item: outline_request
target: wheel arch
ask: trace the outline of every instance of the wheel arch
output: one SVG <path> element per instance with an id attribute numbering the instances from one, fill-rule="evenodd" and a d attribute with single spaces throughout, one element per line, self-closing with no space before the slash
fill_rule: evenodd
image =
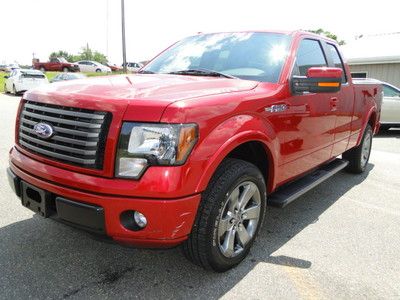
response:
<path id="1" fill-rule="evenodd" d="M 271 137 L 275 134 L 272 130 L 272 127 L 266 126 L 269 128 L 248 128 L 241 130 L 234 135 L 227 138 L 224 143 L 217 148 L 212 156 L 208 159 L 202 175 L 197 186 L 196 190 L 200 192 L 206 189 L 209 182 L 223 160 L 229 157 L 234 158 L 238 158 L 254 164 L 259 168 L 264 177 L 266 184 L 267 193 L 270 193 L 276 187 L 277 155 L 278 148 L 276 139 Z M 255 122 L 255 125 L 266 124 L 261 122 Z M 214 132 L 222 133 L 222 130 L 214 130 Z"/>
<path id="2" fill-rule="evenodd" d="M 371 108 L 367 115 L 367 119 L 366 117 L 360 133 L 357 141 L 357 145 L 359 145 L 361 141 L 367 125 L 370 125 L 372 129 L 373 133 L 376 133 L 379 128 L 377 121 L 377 117 L 378 117 L 377 113 L 374 107 L 372 108 Z"/>

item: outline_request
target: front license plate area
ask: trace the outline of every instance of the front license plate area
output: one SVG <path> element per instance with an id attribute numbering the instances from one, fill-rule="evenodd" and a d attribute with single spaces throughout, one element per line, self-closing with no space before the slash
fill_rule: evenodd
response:
<path id="1" fill-rule="evenodd" d="M 22 205 L 26 207 L 36 213 L 46 218 L 50 216 L 50 193 L 29 184 L 23 181 L 21 182 L 22 192 L 22 198 L 21 196 Z"/>

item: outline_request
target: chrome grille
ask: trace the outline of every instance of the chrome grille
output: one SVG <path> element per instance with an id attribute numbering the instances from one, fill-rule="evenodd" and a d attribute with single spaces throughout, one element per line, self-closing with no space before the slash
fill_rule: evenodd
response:
<path id="1" fill-rule="evenodd" d="M 34 153 L 54 160 L 87 168 L 102 169 L 103 163 L 105 144 L 111 118 L 111 113 L 42 103 L 30 101 L 26 101 L 23 106 L 20 117 L 19 134 L 19 142 L 20 146 Z M 42 122 L 51 125 L 54 130 L 54 135 L 47 139 L 43 139 L 34 132 L 34 126 Z"/>

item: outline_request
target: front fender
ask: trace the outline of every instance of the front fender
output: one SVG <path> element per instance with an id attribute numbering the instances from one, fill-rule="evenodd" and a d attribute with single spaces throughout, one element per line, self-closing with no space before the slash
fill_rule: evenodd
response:
<path id="1" fill-rule="evenodd" d="M 279 144 L 272 126 L 266 121 L 256 116 L 248 115 L 236 115 L 223 122 L 213 129 L 196 147 L 192 157 L 195 160 L 204 160 L 201 177 L 195 190 L 199 192 L 205 190 L 211 178 L 222 161 L 233 150 L 240 145 L 247 142 L 256 141 L 262 143 L 269 159 L 268 181 L 268 190 L 274 189 L 275 185 L 277 159 L 279 148 Z"/>

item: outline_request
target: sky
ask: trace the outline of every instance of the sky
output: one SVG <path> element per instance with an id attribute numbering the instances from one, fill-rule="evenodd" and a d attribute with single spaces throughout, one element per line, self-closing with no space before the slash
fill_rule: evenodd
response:
<path id="1" fill-rule="evenodd" d="M 149 0 L 143 1 L 125 0 L 127 60 L 132 62 L 150 59 L 176 41 L 199 32 L 216 32 L 221 31 L 277 29 L 287 30 L 323 28 L 336 34 L 341 39 L 351 43 L 355 36 L 381 33 L 400 32 L 398 0 L 363 1 L 355 0 L 345 0 L 328 1 L 300 0 L 293 1 L 285 0 L 274 1 L 264 0 L 196 0 Z M 0 63 L 10 63 L 31 64 L 33 54 L 41 60 L 46 60 L 52 51 L 65 50 L 71 53 L 78 53 L 82 47 L 86 45 L 107 55 L 111 63 L 122 64 L 121 29 L 121 0 L 0 0 L 2 28 L 0 36 Z"/>

